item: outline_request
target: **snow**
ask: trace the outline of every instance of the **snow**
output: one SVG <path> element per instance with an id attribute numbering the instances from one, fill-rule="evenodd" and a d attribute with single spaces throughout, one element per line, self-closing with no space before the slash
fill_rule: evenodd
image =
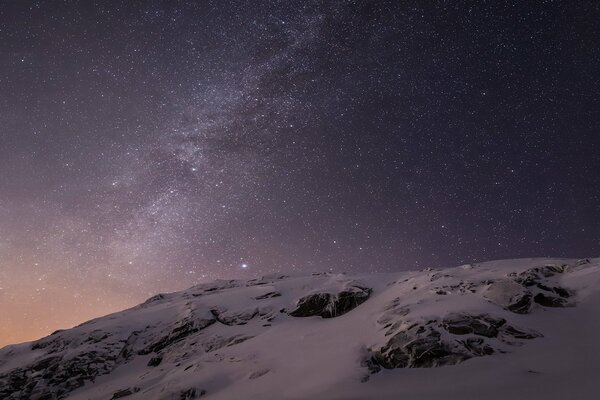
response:
<path id="1" fill-rule="evenodd" d="M 132 389 L 127 399 L 178 399 L 195 388 L 196 397 L 212 399 L 482 399 L 533 398 L 537 399 L 596 398 L 595 378 L 600 371 L 600 342 L 596 337 L 600 327 L 600 259 L 591 259 L 588 263 L 562 259 L 522 259 L 497 261 L 445 269 L 351 276 L 342 274 L 274 275 L 251 281 L 218 281 L 193 287 L 185 291 L 157 296 L 134 308 L 93 320 L 34 342 L 0 348 L 0 394 L 3 379 L 17 369 L 27 370 L 27 383 L 36 384 L 39 393 L 53 385 L 31 366 L 50 357 L 62 357 L 58 364 L 95 351 L 99 358 L 91 363 L 93 372 L 105 365 L 107 370 L 65 394 L 68 399 L 109 399 L 119 390 Z M 400 331 L 417 322 L 440 320 L 453 313 L 484 314 L 506 319 L 511 326 L 541 333 L 543 337 L 510 343 L 494 338 L 486 339 L 496 351 L 492 355 L 471 358 L 458 364 L 431 368 L 399 368 L 370 373 L 363 362 L 390 340 L 389 329 Z M 551 308 L 533 304 L 528 314 L 518 314 L 505 309 L 512 298 L 527 289 L 514 283 L 515 276 L 530 269 L 548 265 L 568 265 L 566 272 L 544 278 L 544 285 L 567 288 L 576 294 L 569 302 L 575 307 Z M 299 299 L 310 294 L 329 293 L 333 295 L 355 287 L 372 288 L 371 298 L 347 313 L 331 318 L 289 316 Z M 163 357 L 158 366 L 148 366 L 148 362 L 155 357 Z M 455 340 L 454 336 L 442 330 L 443 340 Z M 12 393 L 10 399 L 22 398 L 20 393 Z"/>

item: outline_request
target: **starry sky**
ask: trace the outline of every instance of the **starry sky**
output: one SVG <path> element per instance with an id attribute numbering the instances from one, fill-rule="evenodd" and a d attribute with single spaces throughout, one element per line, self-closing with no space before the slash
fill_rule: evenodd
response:
<path id="1" fill-rule="evenodd" d="M 28 340 L 140 302 L 155 293 L 182 289 L 212 279 L 248 278 L 265 274 L 320 271 L 381 272 L 455 265 L 493 259 L 542 256 L 586 257 L 600 255 L 600 4 L 594 1 L 550 1 L 528 2 L 333 1 L 0 0 L 0 345 Z"/>

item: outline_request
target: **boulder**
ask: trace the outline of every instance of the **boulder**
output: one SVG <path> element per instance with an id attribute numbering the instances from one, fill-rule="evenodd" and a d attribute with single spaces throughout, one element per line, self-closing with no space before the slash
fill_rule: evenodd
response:
<path id="1" fill-rule="evenodd" d="M 343 290 L 336 294 L 326 293 L 316 293 L 308 295 L 299 299 L 295 309 L 288 314 L 294 317 L 299 317 L 320 316 L 323 318 L 333 318 L 344 314 L 350 311 L 367 300 L 371 293 L 371 289 L 356 286 L 352 286 Z"/>
<path id="2" fill-rule="evenodd" d="M 542 293 L 538 293 L 534 298 L 534 301 L 538 304 L 545 307 L 565 307 L 569 306 L 568 301 L 563 298 Z"/>
<path id="3" fill-rule="evenodd" d="M 162 356 L 155 356 L 157 357 L 153 357 L 148 361 L 147 366 L 154 367 L 155 367 L 161 364 L 162 360 Z"/>
<path id="4" fill-rule="evenodd" d="M 532 296 L 531 292 L 520 284 L 510 279 L 503 279 L 491 283 L 485 291 L 484 290 L 483 296 L 494 303 L 512 312 L 520 314 L 525 314 L 530 312 L 532 303 Z"/>

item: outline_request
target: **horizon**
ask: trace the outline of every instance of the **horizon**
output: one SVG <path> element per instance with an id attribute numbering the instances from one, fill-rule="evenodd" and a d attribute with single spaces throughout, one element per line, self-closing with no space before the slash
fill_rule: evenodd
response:
<path id="1" fill-rule="evenodd" d="M 119 0 L 27 1 L 5 2 L 0 9 L 0 284 L 0 345 L 37 338 L 55 330 L 137 304 L 155 293 L 174 291 L 213 279 L 246 278 L 273 273 L 346 271 L 350 274 L 398 271 L 463 264 L 478 260 L 513 259 L 547 254 L 553 257 L 583 257 L 600 253 L 600 7 L 593 2 L 509 3 L 484 4 L 376 1 L 207 1 Z"/>
<path id="2" fill-rule="evenodd" d="M 584 259 L 588 259 L 593 260 L 599 257 L 567 258 L 561 257 L 523 257 L 525 258 L 494 260 L 488 260 L 446 267 L 427 267 L 420 269 L 404 269 L 396 271 L 374 272 L 368 272 L 349 274 L 343 271 L 315 271 L 295 272 L 284 274 L 275 274 L 259 275 L 242 279 L 233 279 L 245 282 L 251 280 L 265 278 L 271 276 L 300 277 L 313 276 L 323 274 L 351 276 L 382 275 L 392 275 L 406 273 L 436 270 L 441 270 L 459 268 L 468 265 L 476 266 L 501 262 L 505 262 L 508 264 L 515 261 L 536 260 L 545 260 L 546 262 L 559 261 L 576 261 Z M 32 342 L 39 340 L 61 331 L 68 330 L 96 319 L 105 317 L 125 311 L 136 307 L 157 295 L 168 294 L 175 294 L 187 291 L 199 285 L 208 284 L 220 281 L 228 281 L 232 279 L 217 278 L 197 283 L 191 286 L 168 292 L 154 293 L 136 303 L 124 306 L 101 315 L 93 315 L 74 325 L 59 327 L 40 336 L 18 342 L 11 342 L 3 343 L 0 339 L 0 349 L 7 346 L 16 345 Z"/>

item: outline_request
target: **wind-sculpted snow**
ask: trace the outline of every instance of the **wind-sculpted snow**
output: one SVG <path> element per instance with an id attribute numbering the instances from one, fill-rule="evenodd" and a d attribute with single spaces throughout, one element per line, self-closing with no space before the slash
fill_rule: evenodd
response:
<path id="1" fill-rule="evenodd" d="M 578 318 L 577 309 L 591 306 L 600 289 L 600 264 L 598 260 L 552 260 L 530 259 L 467 265 L 450 269 L 353 276 L 320 273 L 307 276 L 272 275 L 248 281 L 224 280 L 195 286 L 182 292 L 156 295 L 134 308 L 93 320 L 71 329 L 59 331 L 39 341 L 6 347 L 0 350 L 0 399 L 151 399 L 240 398 L 280 399 L 291 398 L 391 398 L 399 390 L 414 395 L 427 389 L 409 385 L 399 386 L 408 368 L 420 369 L 419 375 L 410 375 L 415 382 L 433 375 L 438 379 L 470 371 L 477 365 L 498 370 L 536 349 L 547 354 L 553 350 L 558 363 L 564 343 L 574 339 L 562 334 L 563 318 Z M 462 398 L 478 398 L 473 394 L 465 389 Z M 432 367 L 444 371 L 446 376 L 433 372 Z M 490 365 L 475 361 L 490 359 Z M 547 349 L 550 344 L 559 348 Z"/>

